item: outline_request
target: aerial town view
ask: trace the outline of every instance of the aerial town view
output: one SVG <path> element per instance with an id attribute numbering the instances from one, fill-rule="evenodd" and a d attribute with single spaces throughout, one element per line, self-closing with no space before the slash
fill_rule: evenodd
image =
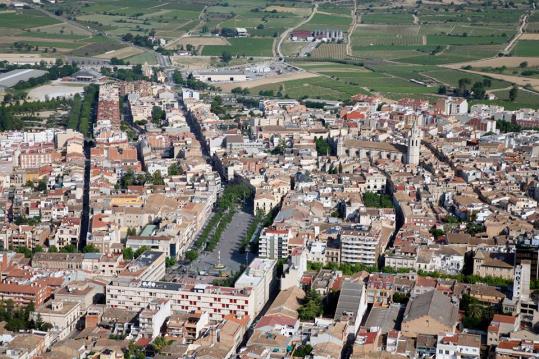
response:
<path id="1" fill-rule="evenodd" d="M 0 0 L 0 359 L 344 359 L 377 358 L 522 359 L 539 358 L 539 10 L 534 0 Z"/>

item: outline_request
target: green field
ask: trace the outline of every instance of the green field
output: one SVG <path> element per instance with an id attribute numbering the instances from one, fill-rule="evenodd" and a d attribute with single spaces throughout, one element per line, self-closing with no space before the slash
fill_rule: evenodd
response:
<path id="1" fill-rule="evenodd" d="M 413 18 L 412 14 L 406 13 L 394 13 L 380 12 L 378 13 L 369 13 L 365 14 L 362 18 L 362 23 L 367 24 L 383 24 L 396 25 L 413 24 Z"/>
<path id="2" fill-rule="evenodd" d="M 57 20 L 47 16 L 35 10 L 18 10 L 15 12 L 4 12 L 0 13 L 0 28 L 11 28 L 24 29 L 55 24 L 61 22 Z M 1 36 L 1 29 L 0 34 Z"/>
<path id="3" fill-rule="evenodd" d="M 345 31 L 348 29 L 352 20 L 350 16 L 346 15 L 328 14 L 324 14 L 317 13 L 313 17 L 309 22 L 302 27 L 302 29 L 314 30 L 321 29 L 339 29 Z"/>
<path id="4" fill-rule="evenodd" d="M 539 109 L 539 94 L 520 89 L 514 102 L 510 102 L 508 94 L 508 90 L 497 91 L 493 92 L 497 97 L 497 99 L 490 101 L 472 101 L 472 103 L 485 103 L 498 105 L 503 107 L 508 110 L 515 110 L 521 108 L 528 108 Z"/>
<path id="5" fill-rule="evenodd" d="M 202 55 L 207 56 L 221 56 L 224 51 L 228 52 L 233 56 L 262 56 L 260 57 L 268 56 L 272 56 L 272 52 L 273 38 L 233 38 L 228 40 L 231 45 L 220 45 L 204 46 Z"/>
<path id="6" fill-rule="evenodd" d="M 519 41 L 518 41 L 513 51 L 513 55 L 516 56 L 532 57 L 539 56 L 539 41 L 535 40 L 521 40 Z"/>
<path id="7" fill-rule="evenodd" d="M 132 64 L 143 64 L 147 63 L 151 65 L 157 64 L 157 60 L 155 56 L 152 52 L 146 52 L 144 53 L 126 58 L 125 60 Z"/>

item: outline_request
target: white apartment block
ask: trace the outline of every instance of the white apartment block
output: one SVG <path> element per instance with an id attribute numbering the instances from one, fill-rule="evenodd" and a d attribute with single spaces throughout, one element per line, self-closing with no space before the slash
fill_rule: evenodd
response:
<path id="1" fill-rule="evenodd" d="M 274 289 L 275 285 L 276 269 L 276 260 L 259 258 L 255 258 L 249 265 L 247 268 L 237 280 L 233 288 L 240 289 L 252 288 L 254 294 L 255 310 L 256 314 L 260 313 L 267 302 L 269 301 L 271 293 Z"/>
<path id="2" fill-rule="evenodd" d="M 438 100 L 435 106 L 436 110 L 446 115 L 457 115 L 464 114 L 468 113 L 468 103 L 466 99 L 460 98 L 455 98 L 450 97 Z"/>
<path id="3" fill-rule="evenodd" d="M 381 251 L 381 231 L 379 226 L 359 226 L 359 227 L 344 229 L 341 233 L 340 237 L 341 243 L 341 261 L 345 263 L 359 263 L 367 265 L 376 265 Z"/>
<path id="4" fill-rule="evenodd" d="M 264 228 L 261 233 L 259 240 L 259 257 L 264 258 L 274 259 L 287 258 L 289 254 L 289 248 L 288 243 L 292 236 L 292 233 L 290 229 L 286 229 Z"/>
<path id="5" fill-rule="evenodd" d="M 208 313 L 211 320 L 220 321 L 227 315 L 231 314 L 240 318 L 248 315 L 250 322 L 256 317 L 254 291 L 250 288 L 240 289 L 225 287 L 221 287 L 205 284 L 198 284 L 194 285 L 178 283 L 118 279 L 112 281 L 106 288 L 106 298 L 107 306 L 111 308 L 118 308 L 137 312 L 146 308 L 149 303 L 157 299 L 170 300 L 172 310 L 190 313 L 196 311 Z"/>
<path id="6" fill-rule="evenodd" d="M 144 337 L 150 338 L 152 340 L 159 336 L 161 331 L 162 327 L 166 321 L 172 314 L 170 302 L 169 300 L 156 300 L 149 304 L 147 308 L 141 311 L 139 315 L 140 330 Z"/>

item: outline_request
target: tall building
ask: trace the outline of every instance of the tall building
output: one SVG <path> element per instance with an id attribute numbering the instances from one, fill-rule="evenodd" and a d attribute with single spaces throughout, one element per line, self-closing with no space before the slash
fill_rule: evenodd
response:
<path id="1" fill-rule="evenodd" d="M 406 159 L 408 164 L 417 165 L 419 164 L 419 160 L 421 143 L 421 130 L 417 126 L 416 120 L 414 121 L 407 143 L 408 146 L 407 151 L 407 155 Z"/>
<path id="2" fill-rule="evenodd" d="M 288 243 L 292 236 L 291 229 L 264 228 L 261 233 L 259 240 L 259 257 L 264 258 L 274 259 L 287 258 L 289 254 L 289 248 Z"/>
<path id="3" fill-rule="evenodd" d="M 539 238 L 523 238 L 518 240 L 516 245 L 515 260 L 515 265 L 520 265 L 524 261 L 530 261 L 530 280 L 535 280 L 539 279 Z"/>
<path id="4" fill-rule="evenodd" d="M 385 250 L 392 232 L 392 228 L 381 225 L 377 223 L 370 226 L 358 226 L 343 229 L 340 235 L 341 251 L 341 262 L 346 263 L 359 263 L 373 266 L 377 265 L 381 253 Z"/>

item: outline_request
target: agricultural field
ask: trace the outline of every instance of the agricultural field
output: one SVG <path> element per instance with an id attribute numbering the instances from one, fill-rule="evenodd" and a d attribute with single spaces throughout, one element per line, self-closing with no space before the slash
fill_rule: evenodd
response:
<path id="1" fill-rule="evenodd" d="M 0 52 L 9 53 L 26 53 L 45 54 L 55 56 L 62 54 L 85 56 L 92 56 L 122 47 L 119 43 L 103 36 L 96 36 L 83 28 L 64 22 L 60 21 L 34 9 L 25 9 L 21 10 L 0 12 Z"/>
<path id="2" fill-rule="evenodd" d="M 272 56 L 272 49 L 274 38 L 250 38 L 235 38 L 229 39 L 230 45 L 220 45 L 204 46 L 202 53 L 205 56 L 221 56 L 223 52 L 227 52 L 233 56 L 250 56 L 265 57 Z"/>
<path id="3" fill-rule="evenodd" d="M 519 41 L 518 41 L 513 51 L 513 55 L 516 56 L 524 56 L 535 57 L 539 56 L 539 40 L 521 40 Z"/>
<path id="4" fill-rule="evenodd" d="M 178 1 L 165 2 L 161 1 L 125 0 L 114 1 L 96 0 L 86 3 L 81 7 L 78 1 L 70 0 L 57 5 L 51 5 L 50 10 L 60 11 L 65 15 L 73 17 L 81 23 L 116 36 L 122 36 L 127 33 L 138 34 L 143 34 L 151 30 L 155 31 L 158 36 L 171 40 L 199 24 L 198 18 L 204 8 L 205 4 L 196 2 Z"/>
<path id="5" fill-rule="evenodd" d="M 392 13 L 385 12 L 374 12 L 365 14 L 362 18 L 362 23 L 367 24 L 385 24 L 400 25 L 413 24 L 414 19 L 411 13 L 403 13 L 401 9 L 401 11 Z"/>
<path id="6" fill-rule="evenodd" d="M 0 12 L 0 27 L 10 29 L 27 29 L 44 26 L 56 24 L 61 22 L 43 14 L 36 10 L 30 9 L 26 9 L 24 10 L 7 10 Z"/>
<path id="7" fill-rule="evenodd" d="M 518 89 L 517 96 L 514 102 L 509 101 L 509 90 L 505 89 L 498 91 L 492 91 L 497 98 L 493 101 L 488 101 L 484 100 L 480 101 L 472 101 L 472 104 L 477 103 L 487 103 L 502 106 L 508 110 L 515 110 L 521 108 L 528 108 L 539 109 L 539 94 L 534 92 L 528 91 L 524 89 Z"/>
<path id="8" fill-rule="evenodd" d="M 338 14 L 330 13 L 316 13 L 311 20 L 301 27 L 301 29 L 312 30 L 338 29 L 344 31 L 348 29 L 352 21 L 351 15 Z"/>
<path id="9" fill-rule="evenodd" d="M 286 40 L 281 44 L 281 49 L 284 55 L 287 56 L 292 57 L 298 57 L 301 51 L 306 45 L 306 43 L 302 42 L 297 42 Z"/>
<path id="10" fill-rule="evenodd" d="M 423 65 L 438 65 L 477 60 L 498 55 L 516 32 L 520 17 L 525 9 L 492 8 L 470 4 L 465 7 L 449 6 L 442 7 L 434 5 L 423 5 L 407 10 L 398 9 L 385 11 L 366 9 L 362 12 L 360 24 L 352 36 L 352 48 L 354 55 L 364 58 L 371 58 Z"/>
<path id="11" fill-rule="evenodd" d="M 327 59 L 329 58 L 334 59 L 342 59 L 346 58 L 346 44 L 330 43 L 321 43 L 316 49 L 311 52 L 311 59 Z"/>
<path id="12" fill-rule="evenodd" d="M 287 81 L 274 83 L 252 89 L 250 93 L 257 93 L 261 90 L 279 90 L 283 93 L 293 98 L 312 97 L 320 97 L 335 100 L 346 100 L 352 95 L 359 93 L 372 94 L 380 94 L 384 96 L 397 98 L 410 96 L 427 97 L 432 96 L 436 91 L 438 87 L 428 87 L 419 85 L 412 82 L 407 78 L 380 71 L 372 71 L 361 66 L 323 62 L 307 61 L 298 61 L 293 64 L 310 72 L 320 74 L 319 77 L 298 81 Z"/>
<path id="13" fill-rule="evenodd" d="M 143 64 L 148 63 L 149 65 L 153 65 L 157 64 L 157 60 L 154 53 L 149 51 L 141 54 L 136 55 L 129 57 L 123 59 L 127 61 L 132 64 Z"/>

